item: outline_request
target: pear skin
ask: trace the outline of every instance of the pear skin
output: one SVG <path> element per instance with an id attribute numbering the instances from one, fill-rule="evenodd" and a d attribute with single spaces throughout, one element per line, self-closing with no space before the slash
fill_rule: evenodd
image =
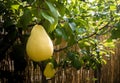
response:
<path id="1" fill-rule="evenodd" d="M 44 70 L 44 76 L 47 78 L 45 79 L 50 79 L 55 76 L 56 70 L 55 72 L 54 65 L 50 62 L 48 63 L 47 64 Z"/>
<path id="2" fill-rule="evenodd" d="M 43 27 L 44 26 L 39 25 L 35 25 L 31 31 L 30 37 L 28 39 L 26 46 L 26 50 L 27 54 L 30 58 L 31 59 L 34 61 L 38 62 L 39 61 L 43 61 L 49 59 L 53 54 L 53 44 L 50 38 L 47 33 Z"/>

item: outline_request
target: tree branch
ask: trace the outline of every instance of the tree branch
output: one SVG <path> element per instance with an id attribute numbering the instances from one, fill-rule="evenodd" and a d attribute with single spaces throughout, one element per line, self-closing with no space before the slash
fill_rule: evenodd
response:
<path id="1" fill-rule="evenodd" d="M 54 52 L 59 52 L 63 50 L 67 49 L 72 46 L 78 43 L 78 41 L 92 37 L 95 35 L 98 35 L 98 32 L 95 32 L 91 34 L 82 38 L 78 39 L 76 42 L 69 46 L 68 45 L 62 48 L 58 49 L 54 49 Z M 113 19 L 112 17 L 111 20 L 105 25 L 98 30 L 99 31 L 103 30 L 104 28 L 108 27 L 112 19 L 113 21 Z"/>

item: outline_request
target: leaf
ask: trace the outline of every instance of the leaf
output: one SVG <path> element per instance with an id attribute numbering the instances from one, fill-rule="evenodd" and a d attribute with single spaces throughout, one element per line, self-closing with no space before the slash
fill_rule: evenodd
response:
<path id="1" fill-rule="evenodd" d="M 112 11 L 116 10 L 116 6 L 115 5 L 111 5 L 110 8 L 111 12 Z"/>
<path id="2" fill-rule="evenodd" d="M 38 19 L 41 19 L 41 11 L 38 11 L 38 9 L 33 7 L 31 11 L 34 17 Z"/>
<path id="3" fill-rule="evenodd" d="M 58 19 L 59 13 L 58 12 L 52 4 L 53 3 L 51 3 L 47 1 L 45 1 L 49 8 L 51 13 L 52 13 L 53 19 L 54 17 L 54 21 L 51 25 L 50 23 L 50 27 L 48 31 L 49 32 L 53 32 L 51 31 L 55 30 L 56 27 L 58 23 Z"/>
<path id="4" fill-rule="evenodd" d="M 30 4 L 31 4 L 35 2 L 34 0 L 25 0 Z"/>
<path id="5" fill-rule="evenodd" d="M 58 19 L 59 13 L 58 12 L 52 4 L 53 3 L 51 3 L 47 1 L 45 1 L 49 8 L 54 18 Z"/>
<path id="6" fill-rule="evenodd" d="M 115 46 L 114 42 L 107 42 L 105 43 L 104 44 L 105 47 L 115 48 Z"/>
<path id="7" fill-rule="evenodd" d="M 62 37 L 57 37 L 55 41 L 55 45 L 57 45 L 61 43 L 62 39 Z"/>
<path id="8" fill-rule="evenodd" d="M 63 39 L 67 40 L 67 35 L 64 29 L 64 28 L 59 27 L 58 29 L 57 27 L 55 31 L 57 36 L 61 36 Z"/>
<path id="9" fill-rule="evenodd" d="M 102 49 L 99 53 L 99 55 L 103 56 L 101 55 L 107 55 L 107 52 L 106 51 L 102 51 Z"/>
<path id="10" fill-rule="evenodd" d="M 70 38 L 66 41 L 68 41 L 68 46 L 70 46 L 76 43 L 77 40 L 76 40 L 74 35 L 69 35 L 71 36 L 67 36 Z"/>
<path id="11" fill-rule="evenodd" d="M 69 23 L 69 25 L 72 31 L 75 31 L 76 27 L 76 24 L 74 22 L 70 22 L 72 23 Z"/>
<path id="12" fill-rule="evenodd" d="M 81 19 L 78 19 L 80 24 L 82 25 L 80 26 L 85 26 L 86 29 L 89 29 L 89 25 L 88 24 L 85 20 Z"/>
<path id="13" fill-rule="evenodd" d="M 10 7 L 13 9 L 18 10 L 18 9 L 20 5 L 16 4 L 15 4 Z"/>
<path id="14" fill-rule="evenodd" d="M 103 64 L 107 64 L 106 60 L 104 59 L 101 60 Z"/>
<path id="15" fill-rule="evenodd" d="M 83 35 L 86 31 L 86 29 L 84 28 L 76 28 L 76 33 L 79 34 Z"/>
<path id="16" fill-rule="evenodd" d="M 56 3 L 57 10 L 59 11 L 60 15 L 60 16 L 64 16 L 66 8 L 64 4 L 65 3 Z"/>
<path id="17" fill-rule="evenodd" d="M 73 32 L 69 25 L 70 24 L 66 22 L 64 25 L 64 28 L 68 36 L 73 35 Z"/>
<path id="18" fill-rule="evenodd" d="M 52 24 L 54 24 L 54 18 L 48 15 L 44 12 L 42 11 L 41 13 L 43 17 L 47 20 Z"/>
<path id="19" fill-rule="evenodd" d="M 116 27 L 112 30 L 111 35 L 111 36 L 112 39 L 116 39 L 120 38 L 120 22 L 118 23 L 117 23 Z"/>
<path id="20" fill-rule="evenodd" d="M 70 50 L 67 54 L 68 59 L 71 61 L 71 64 L 74 68 L 79 69 L 81 68 L 82 64 L 82 63 L 80 59 L 78 54 L 74 52 L 70 52 Z"/>
<path id="21" fill-rule="evenodd" d="M 87 40 L 80 40 L 78 43 L 80 48 L 84 48 L 89 47 L 91 46 L 90 39 L 89 41 Z"/>
<path id="22" fill-rule="evenodd" d="M 71 64 L 73 64 L 71 65 L 77 69 L 77 70 L 81 68 L 82 64 L 80 60 L 77 58 L 73 60 Z"/>
<path id="23" fill-rule="evenodd" d="M 68 51 L 67 56 L 70 60 L 74 60 L 76 56 L 75 53 L 71 52 L 69 52 Z"/>
<path id="24" fill-rule="evenodd" d="M 72 0 L 73 4 L 75 4 L 76 0 Z"/>
<path id="25" fill-rule="evenodd" d="M 55 30 L 58 23 L 58 20 L 54 20 L 54 23 L 50 25 L 50 27 L 48 31 L 49 32 L 51 32 Z"/>
<path id="26" fill-rule="evenodd" d="M 20 18 L 20 19 L 18 23 L 18 25 L 24 29 L 27 28 L 28 24 L 32 21 L 32 14 L 30 10 L 31 9 L 26 8 L 24 9 L 24 13 Z"/>
<path id="27" fill-rule="evenodd" d="M 62 36 L 63 33 L 62 32 L 61 28 L 58 28 L 54 31 L 56 32 L 58 36 Z"/>

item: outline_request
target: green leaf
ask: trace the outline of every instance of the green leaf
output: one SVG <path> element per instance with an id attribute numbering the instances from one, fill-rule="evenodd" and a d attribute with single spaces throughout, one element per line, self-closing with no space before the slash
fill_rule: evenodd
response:
<path id="1" fill-rule="evenodd" d="M 41 11 L 38 9 L 33 7 L 31 10 L 31 12 L 35 19 L 36 18 L 38 19 L 36 20 L 41 20 L 42 14 L 41 16 Z"/>
<path id="2" fill-rule="evenodd" d="M 62 37 L 57 37 L 55 41 L 55 45 L 57 45 L 61 43 L 62 39 Z"/>
<path id="3" fill-rule="evenodd" d="M 87 28 L 85 29 L 89 29 L 89 25 L 88 24 L 85 20 L 81 19 L 78 19 L 81 26 Z"/>
<path id="4" fill-rule="evenodd" d="M 82 64 L 80 60 L 76 58 L 76 59 L 73 60 L 71 64 L 73 64 L 71 65 L 77 69 L 77 70 L 81 68 Z"/>
<path id="5" fill-rule="evenodd" d="M 68 51 L 67 56 L 70 60 L 74 60 L 76 56 L 75 53 L 71 52 L 69 52 Z"/>
<path id="6" fill-rule="evenodd" d="M 72 29 L 70 28 L 69 23 L 66 22 L 64 25 L 65 30 L 68 36 L 72 35 L 73 33 Z"/>
<path id="7" fill-rule="evenodd" d="M 55 32 L 57 33 L 57 36 L 62 36 L 63 33 L 62 32 L 61 28 L 56 28 Z"/>
<path id="8" fill-rule="evenodd" d="M 111 5 L 110 8 L 111 12 L 112 11 L 116 10 L 116 6 L 115 5 Z"/>
<path id="9" fill-rule="evenodd" d="M 35 2 L 35 0 L 25 0 L 30 4 L 31 4 Z"/>
<path id="10" fill-rule="evenodd" d="M 117 22 L 116 28 L 115 26 L 111 33 L 111 37 L 112 39 L 116 39 L 120 38 L 120 21 L 118 24 Z"/>
<path id="11" fill-rule="evenodd" d="M 86 29 L 84 28 L 76 28 L 76 33 L 79 34 L 83 35 L 86 31 Z"/>
<path id="12" fill-rule="evenodd" d="M 80 56 L 75 52 L 70 52 L 70 50 L 67 54 L 68 59 L 71 61 L 71 64 L 74 68 L 79 69 L 80 69 L 82 65 L 82 61 L 80 60 Z"/>
<path id="13" fill-rule="evenodd" d="M 27 28 L 27 27 L 32 20 L 32 14 L 30 10 L 31 9 L 25 8 L 24 10 L 24 14 L 21 16 L 19 21 L 18 22 L 19 27 L 22 27 L 23 29 Z"/>
<path id="14" fill-rule="evenodd" d="M 99 55 L 103 56 L 101 55 L 107 55 L 107 52 L 106 51 L 102 51 L 102 49 L 99 53 Z"/>
<path id="15" fill-rule="evenodd" d="M 50 25 L 50 29 L 49 27 L 48 32 L 50 32 L 54 31 L 58 23 L 58 18 L 59 14 L 55 7 L 54 8 L 53 4 L 47 1 L 45 1 L 49 8 L 53 18 L 54 18 L 54 23 L 53 21 Z M 46 18 L 49 17 L 50 18 L 48 15 Z M 50 20 L 50 22 L 51 22 L 51 21 Z"/>
<path id="16" fill-rule="evenodd" d="M 112 42 L 105 42 L 104 45 L 106 47 L 115 48 L 115 46 L 114 42 L 110 41 Z"/>
<path id="17" fill-rule="evenodd" d="M 80 48 L 84 48 L 89 47 L 91 46 L 90 39 L 89 41 L 87 40 L 80 40 L 78 43 Z"/>
<path id="18" fill-rule="evenodd" d="M 69 25 L 72 31 L 75 31 L 76 27 L 76 24 L 74 22 L 70 22 L 72 23 L 69 23 Z"/>
<path id="19" fill-rule="evenodd" d="M 60 16 L 64 16 L 66 8 L 64 4 L 65 3 L 56 3 L 57 8 L 58 12 L 59 10 Z"/>
<path id="20" fill-rule="evenodd" d="M 105 59 L 103 59 L 101 60 L 103 64 L 106 64 L 107 63 Z"/>
<path id="21" fill-rule="evenodd" d="M 54 8 L 53 4 L 47 1 L 45 1 L 49 8 L 54 18 L 58 19 L 59 14 L 55 7 Z"/>
<path id="22" fill-rule="evenodd" d="M 58 27 L 60 28 L 56 28 L 55 30 L 57 37 L 60 36 L 64 39 L 67 40 L 67 35 L 64 29 L 65 28 Z"/>
<path id="23" fill-rule="evenodd" d="M 10 7 L 13 9 L 18 10 L 18 9 L 20 5 L 16 4 L 15 4 Z"/>
<path id="24" fill-rule="evenodd" d="M 50 27 L 48 31 L 49 32 L 51 32 L 55 30 L 58 23 L 58 20 L 54 20 L 54 23 L 50 25 Z"/>
<path id="25" fill-rule="evenodd" d="M 42 11 L 41 13 L 43 17 L 47 20 L 52 24 L 54 24 L 54 20 L 55 21 L 53 17 L 49 16 L 49 15 Z"/>

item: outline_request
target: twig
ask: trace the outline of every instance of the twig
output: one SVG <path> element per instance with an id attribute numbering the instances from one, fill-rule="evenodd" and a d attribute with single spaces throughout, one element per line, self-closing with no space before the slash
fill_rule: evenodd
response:
<path id="1" fill-rule="evenodd" d="M 95 35 L 98 35 L 98 32 L 95 32 L 91 34 L 82 38 L 78 39 L 76 42 L 69 46 L 66 46 L 62 48 L 58 49 L 54 49 L 54 52 L 59 52 L 68 48 L 78 43 L 78 41 L 89 38 Z M 113 18 L 111 18 L 111 20 L 104 26 L 99 29 L 99 31 L 104 29 L 106 26 L 107 28 L 110 23 L 112 19 L 113 21 Z"/>

